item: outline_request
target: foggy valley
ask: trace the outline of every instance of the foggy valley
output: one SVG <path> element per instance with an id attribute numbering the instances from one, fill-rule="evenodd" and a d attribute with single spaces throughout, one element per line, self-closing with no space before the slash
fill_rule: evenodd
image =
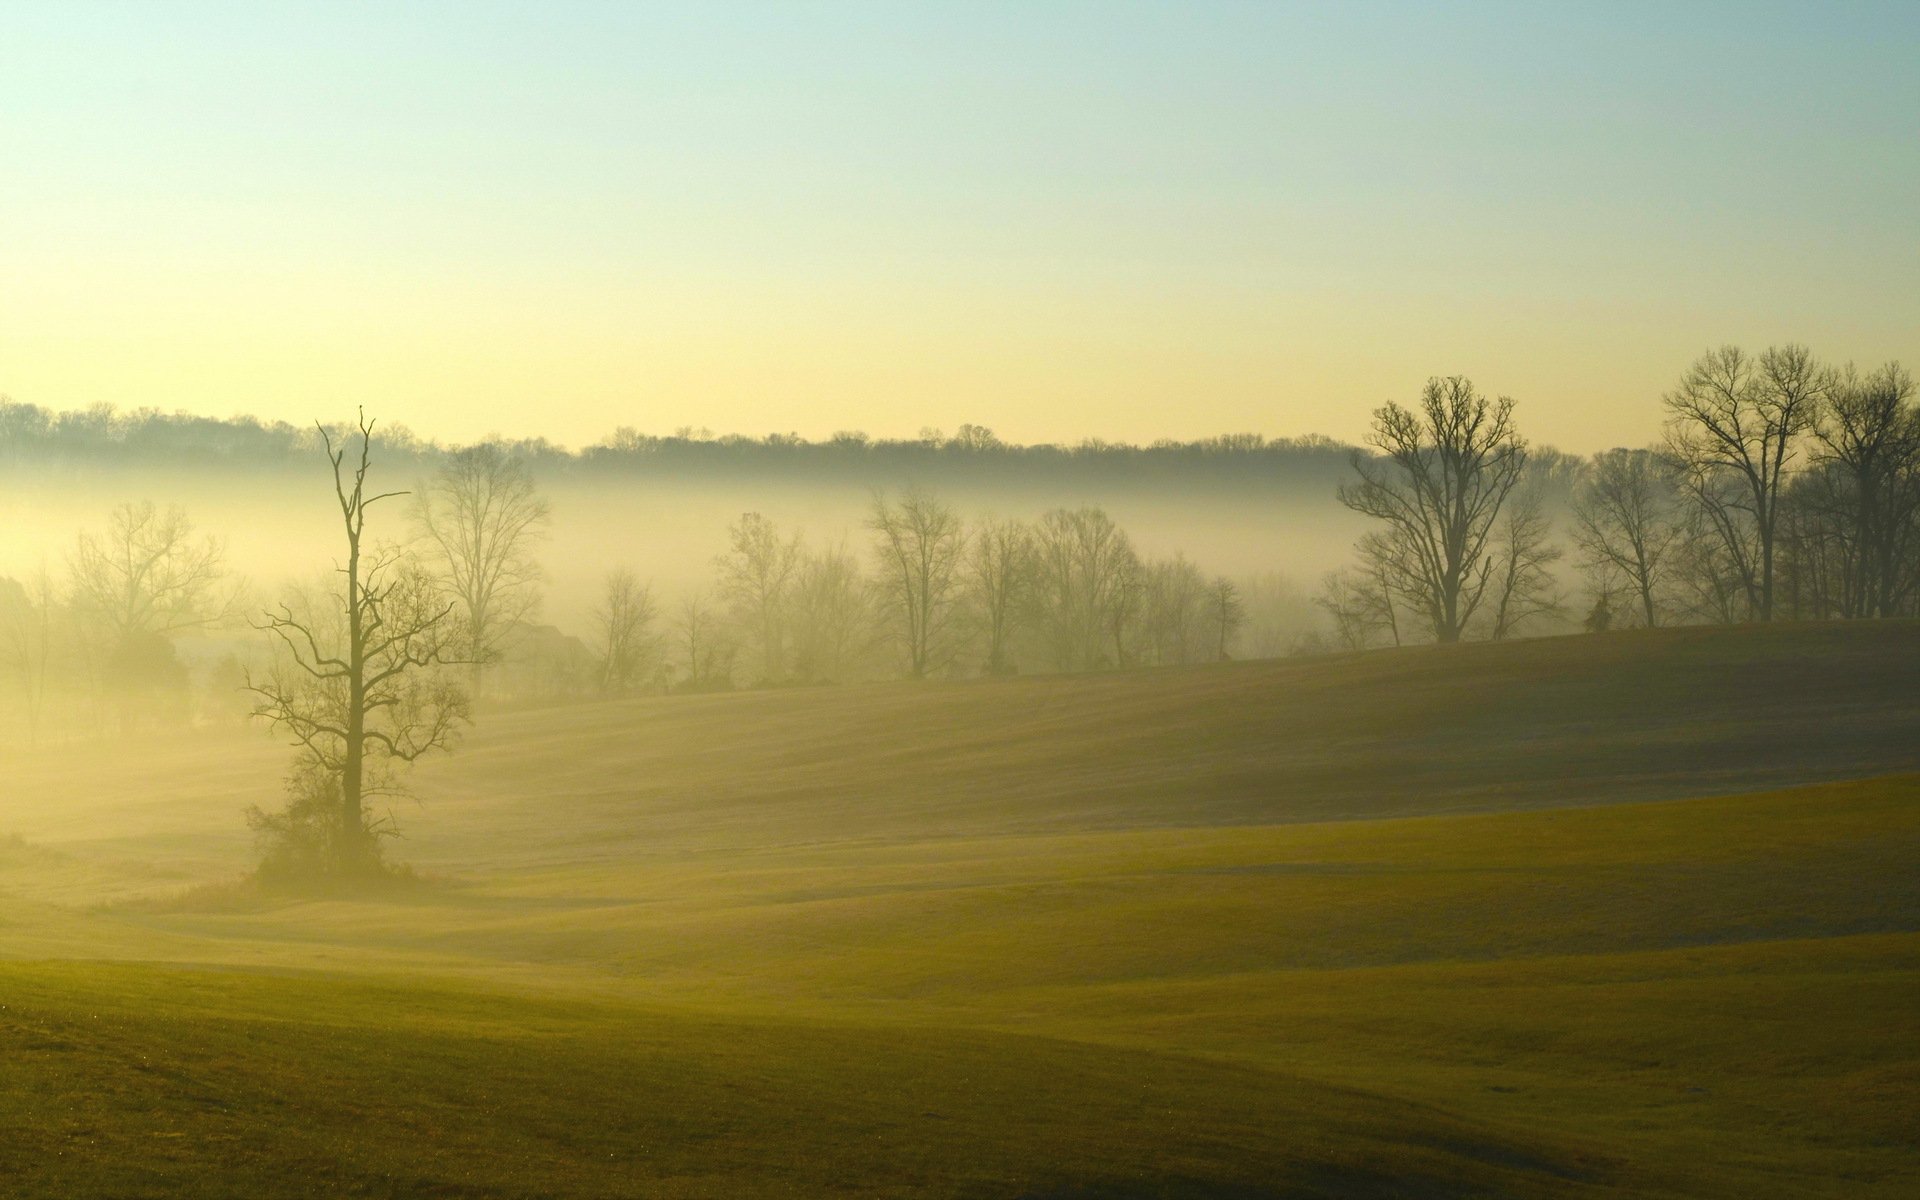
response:
<path id="1" fill-rule="evenodd" d="M 0 279 L 0 1199 L 1188 1200 L 1909 1197 L 1920 1194 L 1920 640 L 1920 114 L 1912 84 L 1920 8 L 1857 1 L 1651 8 L 1496 3 L 1082 5 L 90 5 L 0 4 Z"/>
<path id="2" fill-rule="evenodd" d="M 1920 409 L 1897 363 L 1863 375 L 1789 346 L 1702 355 L 1667 395 L 1663 444 L 1580 459 L 1528 446 L 1513 403 L 1452 376 L 1378 410 L 1368 447 L 1241 438 L 1183 446 L 1006 447 L 982 432 L 888 444 L 630 436 L 578 455 L 531 443 L 436 447 L 360 418 L 307 431 L 173 416 L 4 409 L 16 576 L 1 579 L 8 691 L 0 910 L 7 938 L 15 1172 L 29 1194 L 215 1190 L 419 1193 L 758 1194 L 779 1178 L 820 1193 L 1028 1194 L 1066 1180 L 1112 1195 L 1367 1194 L 1419 1180 L 1415 1193 L 1793 1193 L 1819 1179 L 1868 1190 L 1907 1171 L 1904 1083 L 1859 1084 L 1879 1056 L 1910 1054 L 1920 738 Z M 1841 1006 L 1789 1036 L 1846 1068 L 1828 1083 L 1715 1040 L 1713 1007 L 1675 1014 L 1675 994 L 1730 987 L 1714 1004 Z M 276 1032 L 290 1023 L 328 1041 L 326 1089 L 354 1114 L 295 1132 L 280 1089 L 313 1064 Z M 1653 1159 L 1606 1149 L 1683 1084 L 1704 1122 Z M 120 1044 L 153 1038 L 147 988 L 164 988 L 170 1075 L 120 1081 Z M 1530 1039 L 1492 1059 L 1456 1041 L 1486 1017 L 1461 988 L 1508 1013 L 1497 1036 Z M 1792 1127 L 1763 1158 L 1717 1130 L 1752 1111 Z M 1411 1047 L 1366 1031 L 1413 1015 L 1447 1023 Z M 1585 988 L 1602 1009 L 1534 1005 L 1539 988 Z M 890 1045 L 883 1064 L 854 1065 L 844 1037 Z M 399 1059 L 372 1041 L 361 1008 L 408 1045 Z M 1318 1151 L 1266 1133 L 1272 1119 L 1313 1131 Z M 178 1112 L 179 1086 L 237 1099 Z M 126 1139 L 183 1138 L 158 1158 Z M 231 1146 L 211 1176 L 196 1145 Z M 1146 1107 L 1101 1107 L 1117 1085 Z"/>

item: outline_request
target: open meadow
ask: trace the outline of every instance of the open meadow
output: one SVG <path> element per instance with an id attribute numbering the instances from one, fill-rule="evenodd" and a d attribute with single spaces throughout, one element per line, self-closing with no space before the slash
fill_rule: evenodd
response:
<path id="1" fill-rule="evenodd" d="M 423 878 L 379 898 L 262 899 L 236 884 L 251 862 L 240 808 L 274 792 L 286 753 L 261 734 L 210 730 L 158 737 L 110 758 L 67 749 L 10 759 L 0 812 L 0 1164 L 6 1196 L 1547 1196 L 1905 1196 L 1920 1180 L 1920 625 L 1898 624 L 1642 633 L 1096 676 L 758 692 L 486 713 L 458 752 L 422 767 L 397 851 Z"/>
<path id="2" fill-rule="evenodd" d="M 0 1154 L 3 1200 L 1920 1200 L 1920 90 L 1920 0 L 1648 5 L 1419 2 L 925 3 L 115 4 L 2 0 L 0 16 Z"/>

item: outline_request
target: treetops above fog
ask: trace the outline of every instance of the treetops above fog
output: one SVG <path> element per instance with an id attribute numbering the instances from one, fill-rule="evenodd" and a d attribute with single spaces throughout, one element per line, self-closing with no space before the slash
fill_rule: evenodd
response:
<path id="1" fill-rule="evenodd" d="M 1272 438 L 1256 433 L 1233 433 L 1187 441 L 1160 439 L 1145 446 L 1090 437 L 1073 444 L 1022 444 L 1004 441 L 983 425 L 963 424 L 951 434 L 930 426 L 911 438 L 874 438 L 861 431 L 842 431 L 816 441 L 792 432 L 750 436 L 687 426 L 665 435 L 648 434 L 624 425 L 593 445 L 574 451 L 543 438 L 486 438 L 524 459 L 590 462 L 679 453 L 706 456 L 852 458 L 890 455 L 1061 459 L 1168 457 L 1232 457 L 1347 453 L 1351 446 L 1317 434 L 1294 438 Z M 300 456 L 319 451 L 322 439 L 317 428 L 244 416 L 217 418 L 147 407 L 126 410 L 100 404 L 84 410 L 57 411 L 0 396 L 0 453 L 116 457 L 191 455 L 202 457 Z M 389 424 L 381 431 L 388 458 L 436 458 L 460 447 L 420 437 L 402 424 Z"/>
<path id="2" fill-rule="evenodd" d="M 1123 474 L 1146 474 L 1193 464 L 1211 473 L 1240 468 L 1264 473 L 1281 464 L 1325 474 L 1342 470 L 1353 447 L 1319 435 L 1273 439 L 1257 433 L 1234 433 L 1188 441 L 1163 439 L 1144 446 L 1089 437 L 1073 445 L 1010 443 L 980 425 L 964 424 L 951 434 L 930 427 L 911 439 L 877 439 L 853 430 L 815 441 L 790 432 L 750 436 L 687 427 L 665 435 L 647 434 L 625 425 L 594 445 L 574 451 L 542 438 L 487 440 L 545 474 L 574 470 L 617 473 L 626 469 L 674 467 L 723 471 L 889 469 L 1066 468 Z M 250 417 L 216 418 L 145 408 L 123 411 L 104 405 L 81 411 L 58 412 L 0 397 L 0 460 L 70 464 L 146 462 L 163 465 L 228 463 L 241 470 L 309 460 L 322 446 L 318 429 Z M 460 448 L 421 437 L 397 423 L 382 429 L 383 453 L 395 465 L 432 465 Z"/>

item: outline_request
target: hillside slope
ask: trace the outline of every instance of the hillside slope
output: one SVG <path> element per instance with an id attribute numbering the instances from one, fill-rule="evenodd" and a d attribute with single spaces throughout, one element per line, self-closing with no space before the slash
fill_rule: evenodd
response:
<path id="1" fill-rule="evenodd" d="M 18 762 L 1 811 L 0 899 L 0 1190 L 24 1196 L 709 1196 L 1146 1197 L 1447 1196 L 1906 1197 L 1920 1181 L 1920 776 L 1857 778 L 1917 766 L 1914 625 L 1666 632 L 1099 676 L 652 699 L 487 715 L 462 751 L 423 770 L 399 852 L 435 876 L 429 886 L 349 899 L 264 898 L 231 887 L 248 854 L 238 806 L 270 796 L 286 751 L 264 739 L 211 731 Z M 1743 784 L 1840 779 L 1757 794 Z"/>
<path id="2" fill-rule="evenodd" d="M 569 861 L 582 852 L 652 856 L 833 841 L 1133 827 L 1253 824 L 1584 804 L 1732 792 L 1920 769 L 1920 622 L 1658 631 L 1112 674 L 667 697 L 487 714 L 454 756 L 424 762 L 414 777 L 420 803 L 395 805 L 408 859 L 454 872 L 512 862 Z M 258 732 L 208 731 L 147 740 L 121 749 L 42 752 L 5 765 L 12 785 L 0 794 L 0 832 L 144 863 L 159 849 L 173 871 L 220 873 L 243 867 L 249 850 L 237 810 L 276 799 L 288 752 Z"/>

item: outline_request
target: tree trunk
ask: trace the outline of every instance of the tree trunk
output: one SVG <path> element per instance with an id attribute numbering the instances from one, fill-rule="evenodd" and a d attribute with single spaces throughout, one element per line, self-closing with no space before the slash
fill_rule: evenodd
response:
<path id="1" fill-rule="evenodd" d="M 1771 622 L 1773 615 L 1774 584 L 1773 549 L 1772 530 L 1762 530 L 1761 551 L 1762 560 L 1758 618 L 1762 623 Z"/>

